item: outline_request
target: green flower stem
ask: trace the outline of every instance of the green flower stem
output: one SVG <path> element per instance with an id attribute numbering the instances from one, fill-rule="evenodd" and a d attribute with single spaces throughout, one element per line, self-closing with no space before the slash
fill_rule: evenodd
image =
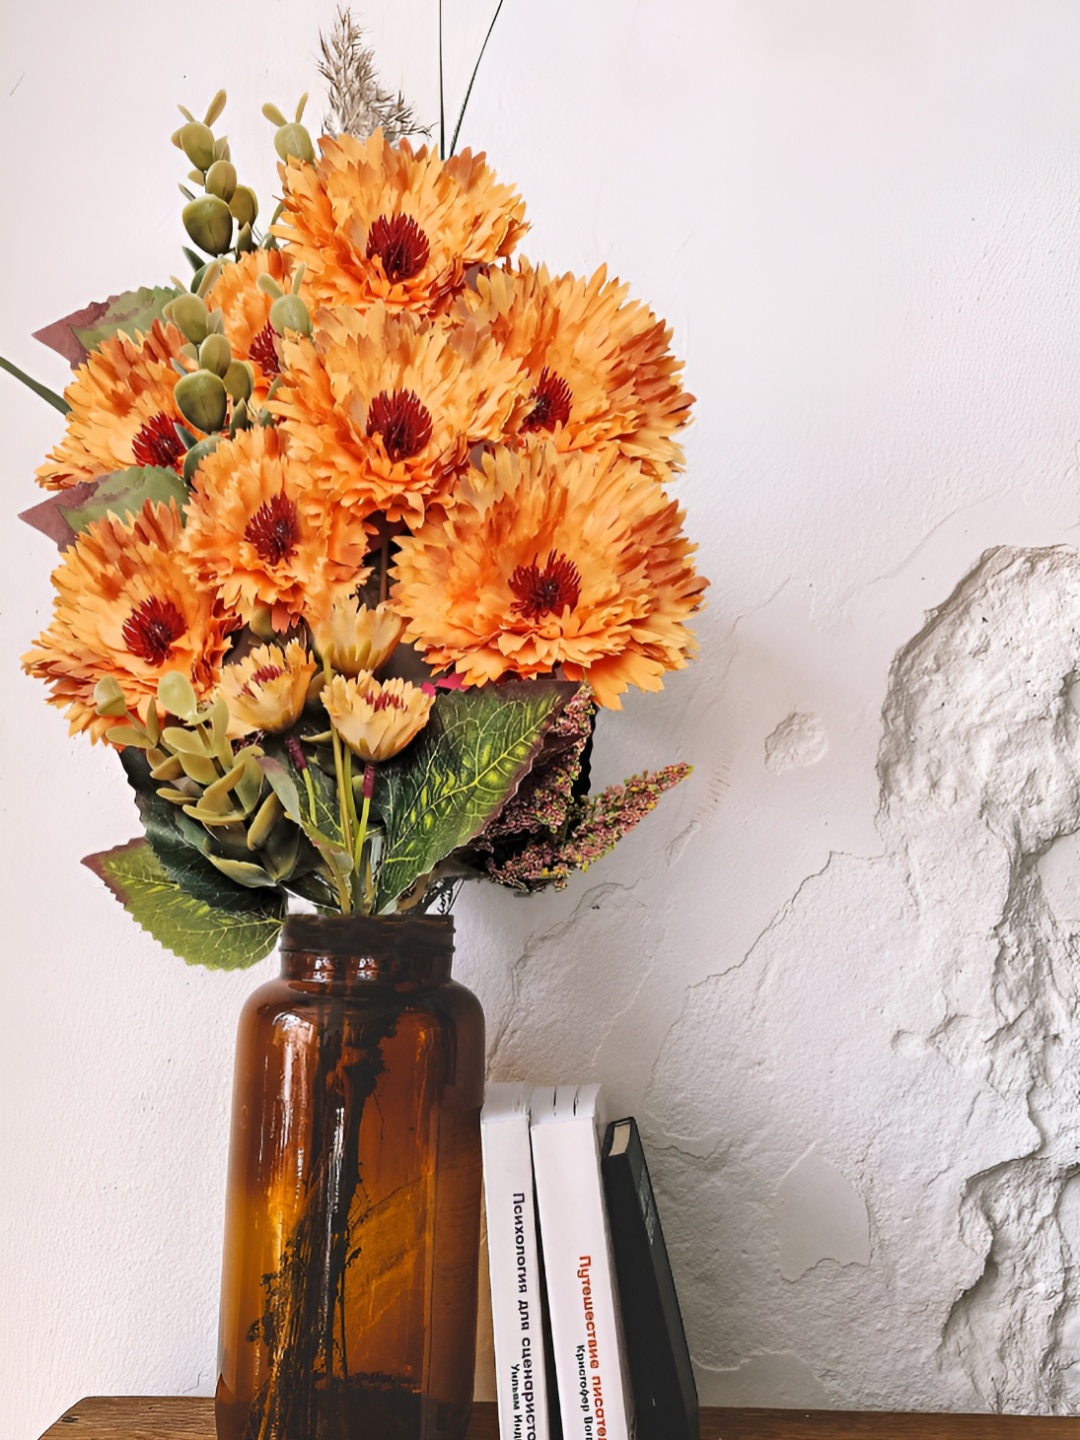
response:
<path id="1" fill-rule="evenodd" d="M 363 803 L 357 831 L 354 854 L 354 865 L 357 876 L 360 877 L 363 890 L 363 908 L 366 914 L 369 910 L 373 896 L 373 887 L 371 883 L 370 866 L 364 867 L 364 854 L 375 779 L 375 765 L 369 762 L 365 764 L 363 776 Z"/>
<path id="2" fill-rule="evenodd" d="M 310 822 L 314 828 L 318 828 L 318 820 L 316 799 L 313 781 L 308 768 L 304 768 L 303 774 L 309 802 L 309 812 Z"/>
<path id="3" fill-rule="evenodd" d="M 333 750 L 336 785 L 343 844 L 348 851 L 352 852 L 352 830 L 349 818 L 356 819 L 350 784 L 346 789 L 346 764 L 351 768 L 351 754 L 343 745 L 335 728 L 331 726 L 330 736 Z M 343 913 L 348 913 L 352 907 L 352 900 L 346 887 L 338 885 Z M 324 675 L 328 685 L 334 674 L 328 661 L 324 661 Z"/>

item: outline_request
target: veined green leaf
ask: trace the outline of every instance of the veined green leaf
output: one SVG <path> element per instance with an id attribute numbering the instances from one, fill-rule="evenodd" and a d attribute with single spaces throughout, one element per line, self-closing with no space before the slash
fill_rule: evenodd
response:
<path id="1" fill-rule="evenodd" d="M 154 321 L 162 317 L 164 306 L 180 292 L 170 287 L 141 287 L 136 290 L 113 296 L 102 302 L 96 302 L 59 320 L 35 333 L 35 338 L 63 355 L 75 369 L 84 362 L 88 354 L 106 339 L 121 331 L 134 339 L 136 333 L 148 333 Z"/>
<path id="2" fill-rule="evenodd" d="M 266 956 L 275 944 L 284 919 L 284 898 L 279 891 L 244 890 L 219 876 L 224 904 L 216 905 L 195 897 L 170 877 L 147 841 L 139 840 L 87 858 L 84 862 L 99 876 L 143 929 L 187 963 L 218 969 L 246 968 Z"/>
<path id="3" fill-rule="evenodd" d="M 124 519 L 139 513 L 147 500 L 159 503 L 175 500 L 181 512 L 186 507 L 189 491 L 180 476 L 170 469 L 151 466 L 136 466 L 108 475 L 97 483 L 93 495 L 76 505 L 59 507 L 72 530 L 77 533 L 86 530 L 91 523 L 110 513 Z"/>
<path id="4" fill-rule="evenodd" d="M 468 843 L 515 792 L 539 752 L 546 730 L 579 688 L 576 684 L 540 679 L 441 693 L 427 727 L 403 754 L 378 769 L 374 802 L 385 826 L 384 858 L 377 879 L 376 909 L 384 909 L 451 852 Z"/>
<path id="5" fill-rule="evenodd" d="M 157 467 L 132 467 L 94 481 L 83 482 L 51 495 L 44 501 L 21 513 L 19 518 L 50 538 L 62 549 L 68 548 L 82 529 L 108 511 L 125 517 L 138 511 L 147 498 L 158 502 L 176 499 L 182 510 L 187 503 L 188 493 L 186 487 L 173 471 Z"/>

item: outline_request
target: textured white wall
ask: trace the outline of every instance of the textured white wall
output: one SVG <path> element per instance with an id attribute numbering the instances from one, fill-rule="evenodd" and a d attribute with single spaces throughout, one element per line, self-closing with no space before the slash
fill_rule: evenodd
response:
<path id="1" fill-rule="evenodd" d="M 1077 949 L 1080 944 L 1080 562 L 1076 542 L 1080 372 L 1080 6 L 1032 0 L 507 0 L 464 132 L 526 196 L 533 227 L 525 252 L 560 269 L 608 265 L 672 322 L 699 403 L 682 490 L 713 586 L 699 665 L 602 727 L 600 780 L 673 758 L 692 759 L 696 774 L 632 839 L 561 896 L 523 903 L 489 890 L 462 898 L 459 972 L 486 1002 L 495 1075 L 603 1079 L 615 1104 L 644 1122 L 705 1400 L 729 1403 L 1052 1410 L 1080 1403 Z M 0 1434 L 30 1440 L 83 1393 L 209 1393 L 213 1385 L 217 1277 L 232 1027 L 243 996 L 274 967 L 229 977 L 186 969 L 141 935 L 78 860 L 135 833 L 134 812 L 110 757 L 72 742 L 16 661 L 48 616 L 50 545 L 12 520 L 37 498 L 31 471 L 60 429 L 55 414 L 0 375 L 5 477 L 2 563 L 4 924 Z M 149 0 L 40 0 L 6 16 L 0 52 L 3 195 L 0 351 L 59 387 L 64 365 L 29 339 L 30 331 L 80 304 L 179 268 L 174 102 L 199 107 L 225 81 L 234 151 L 266 196 L 274 178 L 264 98 L 286 106 L 314 81 L 314 40 L 334 1 L 230 0 L 210 8 Z M 365 10 L 388 77 L 435 117 L 434 0 L 370 0 Z M 487 0 L 446 0 L 450 97 L 456 101 L 488 15 Z"/>

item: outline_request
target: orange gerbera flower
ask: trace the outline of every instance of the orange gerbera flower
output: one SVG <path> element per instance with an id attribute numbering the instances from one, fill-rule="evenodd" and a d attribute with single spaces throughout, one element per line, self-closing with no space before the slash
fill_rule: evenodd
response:
<path id="1" fill-rule="evenodd" d="M 298 720 L 304 705 L 310 681 L 316 669 L 315 661 L 301 644 L 293 640 L 283 649 L 276 645 L 258 646 L 241 661 L 224 665 L 218 691 L 228 704 L 230 715 L 229 734 L 230 738 L 240 738 L 257 730 L 276 733 L 289 729 Z"/>
<path id="2" fill-rule="evenodd" d="M 259 400 L 264 398 L 270 384 L 280 369 L 279 340 L 268 319 L 273 298 L 257 286 L 258 275 L 267 274 L 285 288 L 292 268 L 288 255 L 281 251 L 260 248 L 242 255 L 237 261 L 224 264 L 221 273 L 205 297 L 208 309 L 221 311 L 227 336 L 235 358 L 250 362 L 255 370 L 254 396 Z"/>
<path id="3" fill-rule="evenodd" d="M 694 548 L 681 531 L 682 512 L 640 465 L 608 449 L 596 455 L 560 455 L 549 446 L 514 455 L 504 449 L 483 458 L 483 468 L 460 481 L 451 518 L 401 540 L 391 598 L 409 622 L 407 633 L 437 670 L 455 669 L 467 685 L 480 685 L 509 673 L 528 677 L 560 669 L 567 678 L 587 682 L 601 705 L 620 709 L 619 695 L 630 685 L 658 691 L 664 671 L 682 668 L 695 647 L 686 619 L 699 608 L 706 583 L 692 568 Z"/>
<path id="4" fill-rule="evenodd" d="M 325 575 L 357 582 L 366 577 L 361 568 L 368 544 L 368 531 L 362 521 L 332 514 L 309 494 L 304 470 L 291 461 L 284 434 L 272 426 L 256 426 L 220 443 L 195 473 L 183 538 L 183 554 L 195 581 L 219 586 L 227 604 L 249 617 L 257 603 L 270 609 L 274 629 L 284 631 L 303 613 L 307 589 Z"/>
<path id="5" fill-rule="evenodd" d="M 208 694 L 217 682 L 229 635 L 241 622 L 224 607 L 216 589 L 193 587 L 178 554 L 183 521 L 174 502 L 167 506 L 149 503 L 129 522 L 112 515 L 90 525 L 67 551 L 52 578 L 58 592 L 53 622 L 22 661 L 24 669 L 52 686 L 50 702 L 64 709 L 70 720 L 70 734 L 87 730 L 96 741 L 117 721 L 96 714 L 94 688 L 99 680 L 110 678 L 116 681 L 130 711 L 144 717 L 163 674 L 175 671 L 187 676 L 200 698 Z"/>
<path id="6" fill-rule="evenodd" d="M 554 444 L 558 451 L 589 450 L 611 443 L 664 480 L 682 465 L 683 453 L 673 434 L 687 423 L 693 398 L 680 387 L 681 364 L 669 350 L 671 331 L 643 304 L 626 301 L 628 287 L 608 278 L 604 266 L 588 280 L 568 274 L 552 279 L 545 267 L 534 268 L 524 259 L 517 269 L 494 269 L 477 277 L 477 290 L 466 289 L 457 302 L 458 312 L 490 325 L 504 352 L 521 362 L 517 403 L 508 429 L 523 443 L 537 440 Z"/>
<path id="7" fill-rule="evenodd" d="M 511 410 L 517 363 L 501 355 L 488 332 L 469 322 L 453 328 L 406 313 L 394 315 L 379 303 L 365 313 L 344 309 L 319 312 L 314 341 L 291 335 L 284 343 L 284 383 L 270 407 L 288 423 L 291 455 L 310 472 L 321 494 L 364 515 L 378 510 L 415 528 L 423 523 L 427 505 L 441 498 L 455 473 L 465 465 L 470 444 L 499 438 Z"/>
<path id="8" fill-rule="evenodd" d="M 320 694 L 334 728 L 351 751 L 367 763 L 378 763 L 389 759 L 405 748 L 426 724 L 435 698 L 434 691 L 428 692 L 401 678 L 394 678 L 381 683 L 368 673 L 362 673 L 354 679 L 335 675 Z"/>
<path id="9" fill-rule="evenodd" d="M 466 150 L 443 161 L 425 146 L 414 152 L 406 139 L 390 146 L 380 129 L 365 142 L 348 135 L 321 139 L 322 157 L 315 165 L 293 162 L 282 168 L 285 210 L 272 233 L 287 241 L 292 258 L 307 263 L 305 291 L 314 305 L 347 305 L 363 308 L 381 299 L 391 308 L 435 312 L 464 282 L 465 270 L 473 264 L 488 264 L 511 253 L 524 229 L 524 204 L 512 188 L 498 184 L 482 155 Z"/>
<path id="10" fill-rule="evenodd" d="M 173 393 L 179 375 L 172 363 L 185 343 L 183 335 L 173 325 L 155 321 L 149 332 L 134 339 L 120 332 L 104 341 L 79 368 L 64 395 L 70 407 L 66 436 L 36 471 L 39 483 L 48 489 L 61 489 L 136 465 L 153 465 L 179 469 L 187 448 L 173 428 L 178 421 L 191 429 L 174 404 Z"/>

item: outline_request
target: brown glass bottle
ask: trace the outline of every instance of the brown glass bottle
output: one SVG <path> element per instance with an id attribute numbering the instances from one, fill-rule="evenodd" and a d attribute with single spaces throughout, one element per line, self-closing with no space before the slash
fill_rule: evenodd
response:
<path id="1" fill-rule="evenodd" d="M 218 1440 L 464 1440 L 473 1388 L 481 1170 L 479 1132 L 484 1066 L 483 1014 L 474 995 L 450 979 L 454 924 L 449 917 L 293 916 L 283 934 L 281 976 L 250 996 L 239 1025 L 227 1203 L 216 1418 Z"/>

